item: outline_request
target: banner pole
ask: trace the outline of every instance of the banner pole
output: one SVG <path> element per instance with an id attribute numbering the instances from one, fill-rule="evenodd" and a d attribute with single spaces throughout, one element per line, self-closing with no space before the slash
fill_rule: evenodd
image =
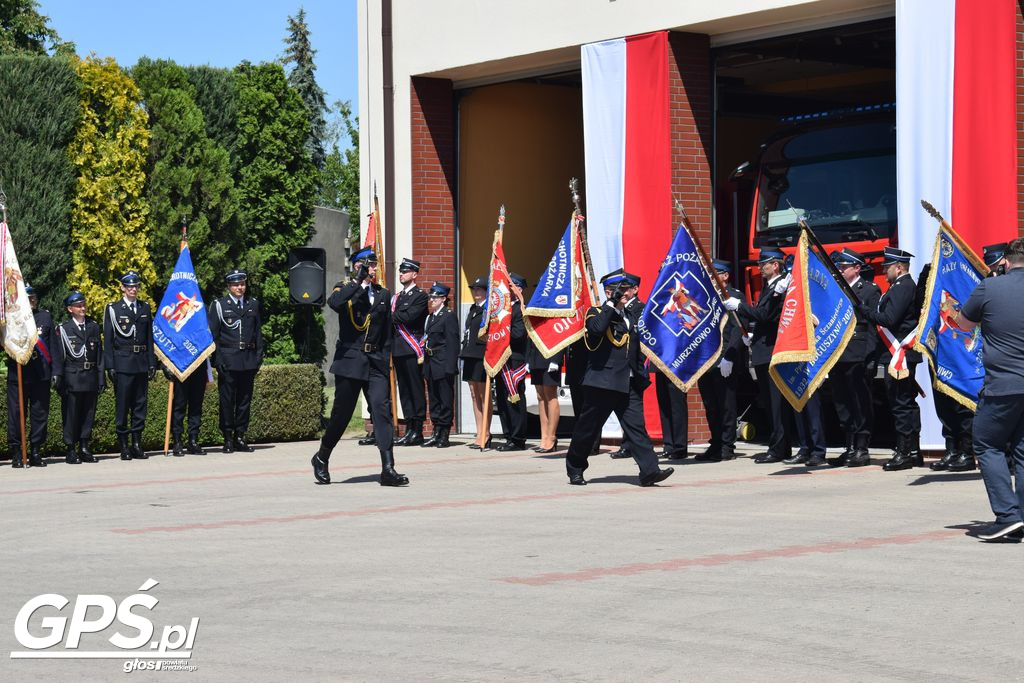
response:
<path id="1" fill-rule="evenodd" d="M 479 439 L 478 444 L 481 450 L 485 448 L 490 436 L 491 406 L 491 378 L 489 374 L 485 377 L 484 408 L 482 421 L 485 429 Z"/>
<path id="2" fill-rule="evenodd" d="M 382 287 L 387 288 L 387 275 L 385 253 L 385 238 L 380 219 L 379 199 L 376 190 L 376 183 L 374 183 L 374 194 L 373 199 L 374 209 L 375 239 L 379 242 L 373 246 L 378 253 L 378 264 L 379 281 Z M 391 405 L 391 415 L 393 431 L 397 431 L 399 424 L 398 412 L 396 371 L 394 366 L 393 357 L 389 355 L 389 386 Z M 385 303 L 390 308 L 391 302 L 389 301 Z"/>
<path id="3" fill-rule="evenodd" d="M 16 363 L 17 367 L 18 389 L 21 446 L 22 466 L 27 466 L 27 449 L 25 425 L 25 411 L 23 387 L 22 364 Z"/>
<path id="4" fill-rule="evenodd" d="M 705 250 L 701 241 L 693 228 L 683 207 L 678 198 L 674 198 L 675 205 L 680 214 L 683 228 L 686 229 L 701 258 L 703 267 L 710 277 L 723 301 L 731 297 L 724 284 L 721 283 L 716 274 L 711 268 L 711 262 Z M 735 310 L 728 313 L 737 327 L 743 334 L 747 333 Z"/>
<path id="5" fill-rule="evenodd" d="M 166 417 L 164 448 L 164 455 L 167 456 L 169 452 L 169 444 L 171 427 L 173 399 L 174 395 L 174 385 L 173 380 L 168 380 L 168 393 Z"/>

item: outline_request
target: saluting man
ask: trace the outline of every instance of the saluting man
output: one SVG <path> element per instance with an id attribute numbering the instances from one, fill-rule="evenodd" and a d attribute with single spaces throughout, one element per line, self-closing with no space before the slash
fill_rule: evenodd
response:
<path id="1" fill-rule="evenodd" d="M 34 288 L 26 284 L 25 290 L 29 300 L 38 333 L 38 340 L 29 361 L 22 369 L 23 392 L 25 403 L 25 414 L 29 419 L 29 467 L 45 467 L 46 463 L 42 458 L 40 451 L 47 438 L 47 426 L 50 408 L 50 386 L 52 374 L 53 322 L 51 313 L 38 307 L 38 298 Z M 13 468 L 21 468 L 21 423 L 22 415 L 18 405 L 18 378 L 16 362 L 8 358 L 7 365 L 8 440 Z"/>
<path id="2" fill-rule="evenodd" d="M 391 298 L 390 292 L 375 282 L 378 260 L 372 248 L 366 248 L 351 255 L 353 277 L 349 282 L 337 282 L 327 303 L 339 316 L 339 337 L 330 371 L 335 377 L 335 396 L 331 414 L 318 450 L 310 461 L 317 484 L 330 484 L 329 462 L 331 454 L 349 423 L 361 392 L 366 393 L 377 446 L 380 452 L 382 467 L 379 483 L 383 486 L 406 486 L 409 482 L 408 477 L 394 470 L 392 411 L 389 361 L 392 343 Z"/>
<path id="3" fill-rule="evenodd" d="M 426 353 L 425 373 L 429 384 L 430 414 L 434 430 L 433 435 L 421 446 L 444 448 L 449 447 L 449 436 L 453 421 L 454 397 L 454 387 L 458 372 L 459 338 L 459 327 L 457 316 L 447 307 L 451 287 L 435 282 L 428 293 L 430 313 L 425 324 L 424 349 Z"/>
<path id="4" fill-rule="evenodd" d="M 216 300 L 209 310 L 208 322 L 216 347 L 215 357 L 218 375 L 220 428 L 224 437 L 223 453 L 231 453 L 235 451 L 253 452 L 253 448 L 245 440 L 250 418 L 250 410 L 255 376 L 262 362 L 264 350 L 260 305 L 257 299 L 247 296 L 247 273 L 236 268 L 224 277 L 229 294 Z"/>
<path id="5" fill-rule="evenodd" d="M 148 303 L 137 298 L 141 279 L 137 272 L 129 271 L 120 280 L 123 299 L 106 305 L 104 312 L 104 369 L 115 392 L 115 422 L 122 460 L 144 459 L 148 457 L 141 447 L 141 436 L 146 420 L 148 383 L 156 373 L 156 360 L 153 348 L 152 325 L 152 312 Z"/>
<path id="6" fill-rule="evenodd" d="M 924 465 L 919 446 L 919 437 L 921 426 L 920 413 L 917 401 L 916 367 L 921 361 L 921 354 L 912 348 L 920 311 L 916 295 L 916 285 L 908 270 L 913 254 L 894 247 L 884 247 L 882 265 L 890 285 L 874 308 L 862 304 L 857 308 L 860 314 L 883 329 L 883 345 L 880 361 L 887 366 L 894 354 L 904 354 L 909 375 L 901 379 L 893 378 L 886 369 L 884 380 L 887 396 L 894 421 L 896 446 L 890 459 L 882 466 L 885 471 L 896 471 Z"/>
<path id="7" fill-rule="evenodd" d="M 406 433 L 394 443 L 400 446 L 422 445 L 423 441 L 422 427 L 426 417 L 426 401 L 423 366 L 425 356 L 422 346 L 422 341 L 428 306 L 428 295 L 418 288 L 416 282 L 420 269 L 420 262 L 404 257 L 399 267 L 399 281 L 402 288 L 391 300 L 391 315 L 394 328 L 393 333 L 392 355 L 403 415 L 406 421 Z"/>
<path id="8" fill-rule="evenodd" d="M 106 383 L 103 371 L 103 350 L 100 325 L 86 314 L 86 300 L 81 292 L 73 291 L 63 300 L 70 318 L 56 328 L 53 355 L 54 384 L 62 400 L 63 438 L 66 450 L 65 460 L 68 464 L 91 463 L 97 462 L 89 446 L 95 415 L 98 394 L 105 389 Z"/>

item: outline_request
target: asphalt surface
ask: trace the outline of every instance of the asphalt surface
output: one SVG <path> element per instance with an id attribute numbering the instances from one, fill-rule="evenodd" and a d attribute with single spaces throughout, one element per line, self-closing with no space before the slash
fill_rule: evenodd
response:
<path id="1" fill-rule="evenodd" d="M 177 660 L 195 671 L 136 671 L 131 675 L 158 679 L 177 674 L 192 680 L 963 680 L 1015 679 L 1024 676 L 1019 598 L 1024 549 L 1020 544 L 984 544 L 964 534 L 969 527 L 992 519 L 979 474 L 935 474 L 924 468 L 889 474 L 876 467 L 834 470 L 754 464 L 747 456 L 725 464 L 684 461 L 661 487 L 639 488 L 633 461 L 593 456 L 586 487 L 568 487 L 562 456 L 412 448 L 396 449 L 397 468 L 412 479 L 409 488 L 380 487 L 376 450 L 344 439 L 331 459 L 332 486 L 315 486 L 309 464 L 313 442 L 260 446 L 254 454 L 206 455 L 70 466 L 53 459 L 48 469 L 0 470 L 3 585 L 0 597 L 0 680 L 109 680 L 152 649 L 119 650 L 108 640 L 116 631 L 129 638 L 140 633 L 120 616 L 98 633 L 84 632 L 76 650 L 67 648 L 70 633 L 48 649 L 32 650 L 14 638 L 17 616 L 29 599 L 52 592 L 68 599 L 66 608 L 40 607 L 27 622 L 30 635 L 44 637 L 43 617 L 75 618 L 75 608 L 96 602 L 77 622 L 103 620 L 102 595 L 119 604 L 130 595 L 150 595 L 160 601 L 153 609 L 134 608 L 154 625 L 153 642 L 171 625 L 191 633 L 190 658 Z M 34 654 L 114 653 L 110 659 L 11 659 L 11 652 Z M 174 661 L 184 646 L 141 663 Z M 139 593 L 149 578 L 160 583 Z"/>

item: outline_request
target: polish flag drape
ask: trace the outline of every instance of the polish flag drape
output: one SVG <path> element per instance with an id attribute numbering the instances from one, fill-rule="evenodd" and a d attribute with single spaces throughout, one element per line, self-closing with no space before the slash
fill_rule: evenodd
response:
<path id="1" fill-rule="evenodd" d="M 916 277 L 931 257 L 937 231 L 936 223 L 920 208 L 920 200 L 927 199 L 954 225 L 963 241 L 978 254 L 985 244 L 1006 241 L 1017 236 L 1017 168 L 1015 52 L 1016 46 L 1016 6 L 1013 0 L 897 0 L 897 153 L 899 246 L 915 254 L 910 271 Z M 922 446 L 942 448 L 944 443 L 929 393 L 922 402 Z M 922 387 L 930 384 L 925 362 L 918 365 L 917 380 Z"/>
<path id="2" fill-rule="evenodd" d="M 502 228 L 495 232 L 489 276 L 489 286 L 487 308 L 486 342 L 484 360 L 484 369 L 492 379 L 500 372 L 511 354 L 510 347 L 510 340 L 512 316 L 511 310 L 512 304 L 510 281 L 502 245 Z"/>
<path id="3" fill-rule="evenodd" d="M 8 228 L 6 222 L 0 221 L 0 256 L 2 263 L 3 292 L 0 298 L 0 335 L 5 352 L 20 365 L 25 365 L 30 359 L 38 339 L 38 332 L 25 288 L 25 284 Z"/>
<path id="4" fill-rule="evenodd" d="M 672 218 L 671 165 L 672 142 L 669 114 L 668 33 L 663 31 L 583 45 L 581 57 L 585 155 L 587 235 L 596 277 L 621 267 L 641 277 L 640 299 L 646 300 L 657 277 L 659 264 L 671 245 L 676 230 Z M 660 438 L 660 425 L 654 392 L 645 392 L 645 415 L 648 432 Z M 611 418 L 604 432 L 608 437 L 617 433 L 618 424 Z"/>

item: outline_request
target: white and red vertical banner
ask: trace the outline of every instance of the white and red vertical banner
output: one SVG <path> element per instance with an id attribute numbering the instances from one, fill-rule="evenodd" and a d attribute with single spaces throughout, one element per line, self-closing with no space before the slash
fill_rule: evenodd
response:
<path id="1" fill-rule="evenodd" d="M 923 264 L 929 262 L 938 227 L 933 219 L 921 209 L 920 200 L 928 200 L 955 226 L 962 239 L 977 253 L 985 244 L 1006 241 L 1017 236 L 1016 139 L 1016 9 L 1014 0 L 897 0 L 897 131 L 899 246 L 915 255 L 910 272 L 917 277 Z M 929 392 L 922 402 L 922 447 L 941 448 L 944 444 Z M 922 388 L 930 386 L 926 363 L 918 366 L 917 379 Z"/>
<path id="2" fill-rule="evenodd" d="M 596 277 L 621 267 L 641 277 L 640 299 L 647 299 L 663 257 L 668 251 L 674 235 L 671 192 L 671 142 L 669 109 L 668 34 L 663 31 L 584 45 L 581 49 L 588 240 Z M 652 391 L 645 403 L 646 426 L 651 434 L 660 437 L 660 424 Z M 612 419 L 604 432 L 611 436 L 618 428 Z"/>

